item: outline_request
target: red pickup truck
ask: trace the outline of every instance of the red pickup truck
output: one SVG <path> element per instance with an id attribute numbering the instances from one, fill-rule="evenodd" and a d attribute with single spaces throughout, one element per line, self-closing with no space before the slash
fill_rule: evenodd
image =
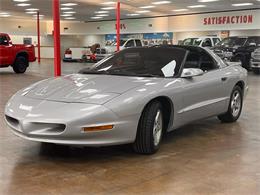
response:
<path id="1" fill-rule="evenodd" d="M 15 73 L 24 73 L 29 65 L 29 62 L 33 62 L 36 60 L 35 53 L 35 49 L 33 45 L 13 44 L 12 43 L 10 38 L 8 34 L 2 33 L 0 33 L 0 68 L 11 66 L 12 66 Z"/>

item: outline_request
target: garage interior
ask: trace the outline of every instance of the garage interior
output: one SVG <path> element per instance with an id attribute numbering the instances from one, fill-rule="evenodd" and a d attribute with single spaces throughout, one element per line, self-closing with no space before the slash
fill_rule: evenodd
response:
<path id="1" fill-rule="evenodd" d="M 260 79 L 258 74 L 248 71 L 248 79 L 249 91 L 244 101 L 243 111 L 239 120 L 235 123 L 222 123 L 215 117 L 189 124 L 167 134 L 163 139 L 160 150 L 155 155 L 142 155 L 134 153 L 129 145 L 101 147 L 74 147 L 61 145 L 38 143 L 19 138 L 13 134 L 4 119 L 6 103 L 17 91 L 44 79 L 56 76 L 78 73 L 82 68 L 90 67 L 95 63 L 82 60 L 82 56 L 90 51 L 93 44 L 98 44 L 102 47 L 110 43 L 111 36 L 115 41 L 118 35 L 124 38 L 146 39 L 148 45 L 153 43 L 160 44 L 178 44 L 187 38 L 212 36 L 222 39 L 231 36 L 260 36 L 260 0 L 249 1 L 243 0 L 196 0 L 182 1 L 178 0 L 164 1 L 132 1 L 124 0 L 120 1 L 120 23 L 117 23 L 117 2 L 100 0 L 44 0 L 0 0 L 0 33 L 5 33 L 9 35 L 13 44 L 29 44 L 34 45 L 37 60 L 31 63 L 24 74 L 15 74 L 12 67 L 0 68 L 0 194 L 131 194 L 260 194 L 260 125 L 258 121 L 260 117 Z M 59 6 L 60 18 L 56 18 L 60 23 L 60 32 L 54 31 L 53 6 L 55 1 Z M 210 18 L 227 17 L 242 16 L 232 23 L 222 20 L 221 24 L 204 22 Z M 68 49 L 72 51 L 71 62 L 64 61 Z M 57 34 L 60 41 L 60 49 L 54 44 Z M 37 13 L 39 21 L 39 29 L 37 33 Z M 116 24 L 121 26 L 116 29 Z M 57 55 L 61 58 L 58 62 Z M 60 67 L 62 72 L 57 71 Z"/>

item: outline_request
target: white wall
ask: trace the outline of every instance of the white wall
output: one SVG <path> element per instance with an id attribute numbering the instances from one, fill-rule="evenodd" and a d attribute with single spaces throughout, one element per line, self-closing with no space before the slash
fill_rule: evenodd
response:
<path id="1" fill-rule="evenodd" d="M 258 30 L 234 30 L 230 31 L 230 36 L 260 36 L 260 29 Z"/>

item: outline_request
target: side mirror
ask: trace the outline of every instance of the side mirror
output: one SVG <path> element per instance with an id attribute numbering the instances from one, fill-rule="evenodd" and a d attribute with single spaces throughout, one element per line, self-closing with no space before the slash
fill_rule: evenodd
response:
<path id="1" fill-rule="evenodd" d="M 204 73 L 204 71 L 198 68 L 184 68 L 182 74 L 181 73 L 181 78 L 190 78 L 203 75 Z"/>

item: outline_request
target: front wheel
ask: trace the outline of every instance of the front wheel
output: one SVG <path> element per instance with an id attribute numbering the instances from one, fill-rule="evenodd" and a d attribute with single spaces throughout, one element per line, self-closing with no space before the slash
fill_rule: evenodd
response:
<path id="1" fill-rule="evenodd" d="M 241 114 L 242 109 L 243 105 L 243 94 L 242 90 L 239 86 L 235 86 L 232 92 L 230 99 L 229 107 L 227 112 L 225 114 L 221 115 L 218 116 L 219 120 L 221 120 L 223 122 L 229 123 L 237 121 Z"/>
<path id="2" fill-rule="evenodd" d="M 139 122 L 136 139 L 133 145 L 135 152 L 143 154 L 152 154 L 156 152 L 159 148 L 161 141 L 163 133 L 163 128 L 164 126 L 163 121 L 163 117 L 162 106 L 160 102 L 156 101 L 154 101 L 147 106 L 143 112 Z"/>

